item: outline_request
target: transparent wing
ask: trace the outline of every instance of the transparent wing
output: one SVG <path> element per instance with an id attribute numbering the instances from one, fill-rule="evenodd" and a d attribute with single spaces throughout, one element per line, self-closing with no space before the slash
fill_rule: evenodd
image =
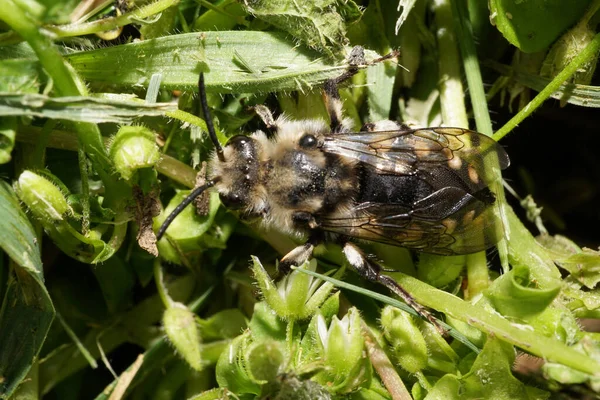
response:
<path id="1" fill-rule="evenodd" d="M 495 205 L 484 202 L 458 188 L 444 188 L 417 202 L 412 207 L 400 206 L 396 204 L 368 203 L 358 204 L 348 213 L 348 217 L 334 218 L 323 218 L 320 222 L 324 230 L 359 239 L 384 243 L 430 253 L 445 255 L 468 254 L 484 250 L 496 244 L 502 236 L 502 231 Z"/>
<path id="2" fill-rule="evenodd" d="M 442 128 L 370 132 L 361 132 L 326 136 L 323 146 L 324 151 L 353 159 L 372 166 L 382 173 L 409 175 L 420 173 L 425 177 L 427 173 L 434 174 L 429 179 L 433 186 L 442 188 L 446 179 L 462 181 L 468 190 L 475 191 L 485 188 L 498 175 L 484 169 L 486 160 L 491 156 L 495 156 L 501 169 L 508 167 L 509 159 L 503 148 L 491 138 L 474 131 L 458 128 Z"/>
<path id="3" fill-rule="evenodd" d="M 426 129 L 351 133 L 327 136 L 322 147 L 324 151 L 356 160 L 367 168 L 373 168 L 380 174 L 415 176 L 429 184 L 433 191 L 430 195 L 411 204 L 393 204 L 366 202 L 356 205 L 346 216 L 339 218 L 324 218 L 321 223 L 322 229 L 356 238 L 390 244 L 438 254 L 466 254 L 484 250 L 496 244 L 502 236 L 502 230 L 494 195 L 488 186 L 500 176 L 494 169 L 509 167 L 509 158 L 503 148 L 492 139 L 475 131 L 458 128 L 424 128 Z"/>

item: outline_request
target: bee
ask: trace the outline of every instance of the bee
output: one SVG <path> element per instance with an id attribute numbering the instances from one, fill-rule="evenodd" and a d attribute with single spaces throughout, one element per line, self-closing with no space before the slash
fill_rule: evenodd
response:
<path id="1" fill-rule="evenodd" d="M 199 78 L 200 102 L 215 151 L 209 162 L 206 183 L 193 191 L 166 219 L 156 235 L 159 240 L 177 214 L 203 192 L 211 187 L 219 193 L 222 203 L 230 209 L 240 210 L 242 216 L 258 217 L 268 226 L 289 234 L 303 237 L 307 240 L 284 256 L 279 265 L 279 273 L 288 273 L 292 265 L 300 265 L 311 257 L 315 247 L 322 243 L 334 241 L 340 244 L 348 263 L 364 278 L 385 285 L 421 314 L 429 318 L 428 313 L 398 284 L 390 277 L 382 274 L 382 268 L 359 248 L 354 241 L 374 241 L 412 249 L 421 252 L 445 255 L 467 254 L 485 250 L 497 243 L 503 235 L 495 207 L 496 199 L 489 187 L 492 179 L 484 167 L 486 158 L 493 153 L 503 169 L 509 165 L 509 159 L 503 148 L 490 138 L 474 131 L 460 128 L 439 127 L 412 129 L 390 120 L 368 123 L 355 132 L 350 119 L 344 118 L 337 86 L 359 70 L 355 63 L 340 77 L 325 82 L 324 97 L 330 121 L 314 120 L 291 120 L 283 115 L 276 119 L 264 105 L 254 109 L 272 135 L 259 130 L 249 135 L 232 136 L 223 148 L 217 140 L 206 100 L 203 73 Z"/>

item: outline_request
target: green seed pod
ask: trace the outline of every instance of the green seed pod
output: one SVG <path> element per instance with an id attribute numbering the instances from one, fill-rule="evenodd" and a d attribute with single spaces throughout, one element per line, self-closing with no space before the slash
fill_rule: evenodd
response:
<path id="1" fill-rule="evenodd" d="M 136 171 L 143 168 L 151 168 L 157 163 L 160 157 L 160 152 L 155 141 L 155 136 L 153 132 L 146 128 L 141 126 L 123 126 L 119 130 L 113 140 L 109 151 L 109 155 L 114 164 L 116 169 L 125 180 L 130 180 Z"/>
<path id="2" fill-rule="evenodd" d="M 265 383 L 274 382 L 278 375 L 283 369 L 286 359 L 281 343 L 275 340 L 269 340 L 251 344 L 245 354 L 246 366 L 248 374 L 257 382 L 261 381 Z"/>
<path id="3" fill-rule="evenodd" d="M 590 29 L 586 21 L 582 21 L 573 28 L 563 34 L 561 38 L 554 44 L 545 59 L 539 74 L 545 77 L 553 78 L 585 48 L 593 39 L 596 32 Z M 596 68 L 596 56 L 589 61 L 582 65 L 572 78 L 572 82 L 578 84 L 589 85 Z"/>
<path id="4" fill-rule="evenodd" d="M 201 348 L 201 338 L 199 328 L 196 323 L 195 314 L 188 309 L 184 304 L 178 303 L 174 303 L 163 313 L 163 325 L 168 338 L 175 347 L 179 353 L 192 368 L 198 371 L 202 369 Z"/>
<path id="5" fill-rule="evenodd" d="M 261 388 L 262 384 L 251 378 L 247 370 L 246 361 L 244 355 L 248 350 L 251 345 L 250 330 L 233 340 L 229 346 L 222 352 L 217 363 L 215 373 L 219 387 L 223 387 L 234 393 L 248 393 L 257 395 L 261 393 Z"/>
<path id="6" fill-rule="evenodd" d="M 34 215 L 38 219 L 46 223 L 52 223 L 58 221 L 63 221 L 67 213 L 71 211 L 70 207 L 67 202 L 66 196 L 52 181 L 37 173 L 25 169 L 21 174 L 15 184 L 15 190 L 20 198 Z"/>
<path id="7" fill-rule="evenodd" d="M 382 312 L 381 319 L 381 323 L 384 335 L 391 346 L 398 362 L 403 369 L 411 373 L 420 371 L 427 367 L 428 355 L 428 351 L 425 339 L 415 323 L 411 315 L 406 312 L 390 306 L 386 306 Z"/>

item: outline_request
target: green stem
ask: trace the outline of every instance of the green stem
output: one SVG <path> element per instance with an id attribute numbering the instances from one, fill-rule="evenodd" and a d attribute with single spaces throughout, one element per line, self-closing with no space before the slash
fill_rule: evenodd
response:
<path id="1" fill-rule="evenodd" d="M 404 400 L 408 400 L 412 399 L 408 390 L 385 352 L 378 343 L 376 338 L 371 329 L 364 321 L 361 321 L 361 326 L 364 338 L 365 338 L 365 346 L 372 365 L 381 379 L 384 385 L 392 397 L 392 399 Z"/>
<path id="2" fill-rule="evenodd" d="M 595 0 L 592 4 L 588 9 L 578 24 L 582 24 L 583 23 L 588 24 L 591 19 L 596 13 L 600 8 L 600 0 Z"/>
<path id="3" fill-rule="evenodd" d="M 190 188 L 193 188 L 195 184 L 196 171 L 189 166 L 170 156 L 163 154 L 156 167 L 158 172 L 181 184 Z M 77 138 L 72 134 L 68 132 L 54 129 L 47 139 L 47 147 L 73 151 L 77 151 L 78 147 Z M 40 128 L 29 126 L 22 126 L 17 133 L 17 141 L 27 143 L 35 144 L 39 142 L 39 136 L 42 131 Z"/>
<path id="4" fill-rule="evenodd" d="M 463 16 L 457 15 L 453 17 L 452 3 L 456 3 L 456 0 L 441 0 L 436 2 L 435 8 L 439 57 L 440 91 L 440 98 L 443 121 L 448 126 L 469 127 L 464 97 L 464 89 L 462 84 L 461 67 L 461 59 L 456 44 L 464 42 L 464 30 L 458 30 L 460 36 L 458 41 L 454 29 L 455 25 L 454 20 Z M 488 270 L 485 253 L 472 255 L 466 258 L 469 290 L 470 297 L 481 293 L 489 284 Z M 468 60 L 470 68 L 477 68 L 477 60 L 473 44 L 472 48 L 467 47 L 463 49 L 463 56 L 468 56 L 464 59 L 465 67 Z M 485 103 L 485 94 L 479 94 Z M 476 85 L 476 80 L 468 83 Z M 489 131 L 491 134 L 491 122 Z"/>
<path id="5" fill-rule="evenodd" d="M 448 315 L 464 322 L 488 335 L 497 337 L 530 353 L 552 362 L 556 362 L 585 373 L 593 375 L 597 375 L 600 370 L 600 362 L 599 362 L 555 339 L 543 336 L 538 332 L 532 329 L 523 329 L 523 325 L 514 325 L 497 313 L 488 311 L 483 308 L 465 301 L 451 294 L 435 288 L 422 282 L 417 279 L 401 273 L 393 273 L 398 282 L 418 303 Z M 302 272 L 332 283 L 337 287 L 365 294 L 374 299 L 395 307 L 406 306 L 402 302 L 388 297 L 309 270 L 297 269 Z"/>
<path id="6" fill-rule="evenodd" d="M 43 127 L 40 133 L 37 137 L 37 143 L 35 143 L 35 149 L 34 156 L 33 160 L 38 160 L 36 167 L 41 168 L 45 168 L 46 154 L 46 148 L 47 148 L 50 136 L 58 121 L 49 119 L 45 122 Z"/>
<path id="7" fill-rule="evenodd" d="M 38 25 L 12 0 L 5 0 L 0 8 L 0 19 L 3 20 L 25 39 L 33 49 L 38 57 L 41 64 L 53 80 L 55 89 L 59 96 L 84 96 L 88 94 L 84 83 L 64 60 L 58 50 L 49 37 L 42 34 L 43 30 L 39 29 Z M 122 192 L 122 185 L 111 175 L 112 165 L 107 155 L 101 135 L 97 125 L 89 123 L 77 122 L 72 124 L 78 136 L 79 141 L 92 162 L 96 170 L 101 177 L 107 190 L 106 206 L 110 206 L 112 202 L 118 202 L 117 193 Z"/>
<path id="8" fill-rule="evenodd" d="M 600 32 L 593 39 L 585 48 L 533 99 L 518 113 L 492 136 L 497 142 L 514 129 L 520 123 L 537 109 L 548 98 L 555 92 L 560 89 L 560 86 L 564 83 L 585 63 L 596 57 L 600 49 Z"/>
<path id="9" fill-rule="evenodd" d="M 468 128 L 468 121 L 464 98 L 464 89 L 462 84 L 460 59 L 456 44 L 456 37 L 453 30 L 453 20 L 450 0 L 439 0 L 435 2 L 435 11 L 436 33 L 438 44 L 439 59 L 438 64 L 439 74 L 440 80 L 439 84 L 442 115 L 443 122 L 447 126 L 454 126 Z"/>
<path id="10" fill-rule="evenodd" d="M 83 147 L 79 147 L 78 152 L 78 158 L 79 168 L 81 183 L 81 194 L 82 216 L 82 227 L 81 233 L 87 237 L 89 232 L 90 220 L 90 203 L 89 180 L 88 175 L 87 160 Z"/>
<path id="11" fill-rule="evenodd" d="M 158 294 L 165 308 L 169 308 L 173 305 L 173 301 L 168 294 L 167 288 L 166 288 L 164 283 L 162 265 L 158 259 L 156 259 L 153 266 L 154 272 L 154 276 Z"/>
<path id="12" fill-rule="evenodd" d="M 493 133 L 491 121 L 489 114 L 485 92 L 475 45 L 473 38 L 473 31 L 469 20 L 465 1 L 452 0 L 454 23 L 458 39 L 458 46 L 462 56 L 463 66 L 466 77 L 472 106 L 477 128 L 478 131 L 489 136 Z"/>
<path id="13" fill-rule="evenodd" d="M 159 0 L 138 8 L 132 11 L 116 17 L 107 18 L 85 23 L 56 26 L 48 26 L 44 28 L 59 37 L 70 37 L 79 36 L 101 32 L 109 31 L 129 24 L 138 20 L 146 18 L 159 13 L 170 7 L 177 5 L 180 0 Z"/>

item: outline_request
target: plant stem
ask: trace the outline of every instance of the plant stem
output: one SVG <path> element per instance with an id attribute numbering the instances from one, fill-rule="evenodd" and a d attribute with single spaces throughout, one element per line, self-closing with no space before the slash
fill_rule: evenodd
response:
<path id="1" fill-rule="evenodd" d="M 86 96 L 87 92 L 85 84 L 69 66 L 64 60 L 48 36 L 43 35 L 36 22 L 31 19 L 13 0 L 5 0 L 0 8 L 0 19 L 4 21 L 27 41 L 36 53 L 42 66 L 53 80 L 56 92 L 61 96 Z M 116 195 L 124 192 L 124 183 L 118 181 L 112 174 L 112 164 L 108 158 L 100 132 L 96 124 L 76 122 L 71 124 L 77 133 L 80 145 L 83 147 L 101 178 L 107 190 L 106 206 L 110 206 L 114 203 L 123 202 L 123 198 Z"/>
<path id="2" fill-rule="evenodd" d="M 457 40 L 453 30 L 453 20 L 450 0 L 435 0 L 434 5 L 435 11 L 436 33 L 438 44 L 439 59 L 438 66 L 440 79 L 439 83 L 442 118 L 445 125 L 448 126 L 468 127 L 468 121 L 466 109 L 464 101 L 464 89 L 462 84 L 460 59 L 456 45 Z"/>
<path id="3" fill-rule="evenodd" d="M 517 125 L 530 115 L 548 98 L 555 92 L 560 89 L 560 86 L 564 83 L 579 69 L 581 65 L 596 57 L 600 49 L 600 33 L 598 33 L 588 45 L 533 99 L 520 111 L 500 129 L 494 133 L 493 137 L 497 142 L 514 129 Z"/>
<path id="4" fill-rule="evenodd" d="M 81 192 L 82 218 L 81 233 L 87 237 L 89 232 L 90 222 L 90 199 L 89 184 L 87 163 L 87 159 L 82 147 L 78 148 L 78 156 L 79 168 L 81 180 Z"/>
<path id="5" fill-rule="evenodd" d="M 165 308 L 169 308 L 172 306 L 173 302 L 169 295 L 164 283 L 162 267 L 160 262 L 157 258 L 154 263 L 153 269 L 155 281 L 157 288 L 157 292 Z"/>
<path id="6" fill-rule="evenodd" d="M 170 7 L 177 5 L 180 0 L 159 0 L 140 7 L 132 11 L 119 16 L 97 20 L 92 22 L 80 23 L 56 26 L 48 26 L 44 28 L 59 37 L 70 37 L 79 36 L 112 30 L 129 24 L 135 21 L 146 18 L 159 13 Z"/>
<path id="7" fill-rule="evenodd" d="M 435 0 L 435 9 L 439 57 L 440 93 L 440 98 L 443 122 L 447 126 L 469 127 L 464 97 L 464 91 L 461 74 L 461 61 L 456 44 L 464 42 L 465 30 L 458 31 L 461 36 L 458 40 L 453 29 L 458 24 L 454 24 L 454 19 L 464 17 L 460 15 L 453 16 L 452 4 L 457 0 Z M 480 293 L 489 286 L 488 270 L 485 253 L 471 255 L 466 258 L 468 279 L 468 290 L 469 296 L 474 296 Z M 477 69 L 477 59 L 473 46 L 463 49 L 463 55 L 468 57 L 470 67 Z M 481 85 L 481 76 L 478 83 L 475 78 L 470 84 Z M 485 94 L 479 94 L 485 104 Z M 463 61 L 467 64 L 467 57 Z M 484 112 L 487 116 L 487 107 Z M 489 131 L 491 134 L 491 122 Z M 479 108 L 479 112 L 484 111 Z"/>
<path id="8" fill-rule="evenodd" d="M 473 38 L 473 31 L 469 20 L 465 2 L 462 1 L 452 0 L 454 24 L 458 39 L 458 46 L 462 56 L 463 66 L 467 81 L 471 103 L 475 119 L 477 130 L 489 136 L 493 134 L 491 120 L 489 114 L 485 92 L 475 45 Z"/>

